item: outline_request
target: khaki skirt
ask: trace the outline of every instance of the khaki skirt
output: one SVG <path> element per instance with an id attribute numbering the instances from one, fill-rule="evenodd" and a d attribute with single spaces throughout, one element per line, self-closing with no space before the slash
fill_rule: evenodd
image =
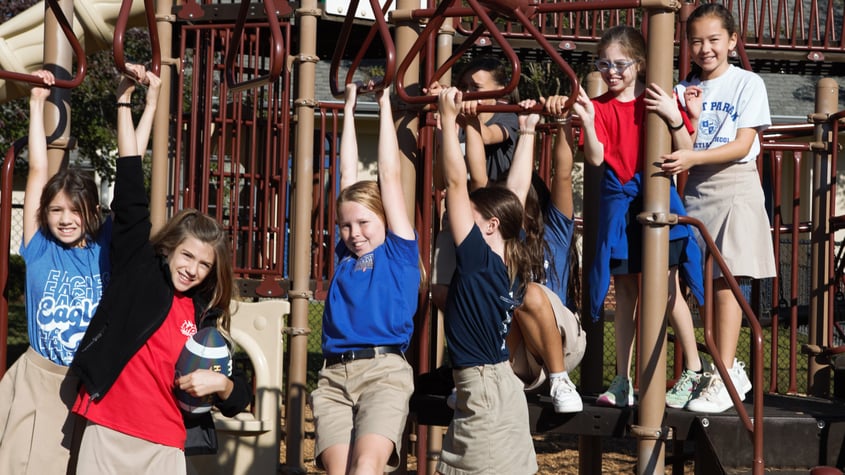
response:
<path id="1" fill-rule="evenodd" d="M 758 279 L 772 277 L 776 274 L 770 225 L 765 209 L 764 197 L 755 161 L 750 162 L 699 166 L 691 168 L 684 192 L 684 201 L 688 215 L 702 221 L 722 255 L 731 273 L 735 276 L 744 276 Z M 721 277 L 722 273 L 714 260 L 713 278 Z M 699 244 L 704 250 L 704 240 L 698 235 Z"/>

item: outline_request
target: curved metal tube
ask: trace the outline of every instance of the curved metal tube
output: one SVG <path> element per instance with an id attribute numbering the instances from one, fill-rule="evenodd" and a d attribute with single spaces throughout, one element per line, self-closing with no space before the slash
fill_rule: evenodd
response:
<path id="1" fill-rule="evenodd" d="M 69 22 L 57 0 L 45 0 L 48 9 L 52 10 L 65 36 L 68 40 L 77 59 L 77 69 L 76 74 L 73 79 L 67 80 L 56 78 L 53 86 L 68 89 L 74 88 L 80 85 L 84 79 L 87 66 L 87 60 L 85 54 L 84 48 L 76 37 Z M 0 70 L 0 79 L 24 82 L 35 85 L 44 85 L 43 79 L 34 75 Z"/>
<path id="2" fill-rule="evenodd" d="M 116 68 L 123 74 L 129 77 L 133 77 L 126 68 L 124 38 L 132 6 L 133 0 L 123 0 L 115 26 L 113 44 L 113 56 Z M 155 12 L 156 10 L 154 0 L 144 0 L 147 25 L 149 32 L 152 55 L 150 69 L 156 76 L 160 76 L 161 56 Z"/>
<path id="3" fill-rule="evenodd" d="M 0 228 L 7 232 L 0 232 L 0 269 L 8 270 L 9 265 L 11 217 L 12 203 L 11 196 L 13 183 L 13 175 L 15 159 L 27 143 L 28 138 L 26 136 L 15 141 L 13 145 L 7 152 L 0 173 Z M 5 290 L 8 283 L 9 272 L 0 272 L 0 378 L 4 374 L 7 366 L 8 316 L 9 306 Z"/>
<path id="4" fill-rule="evenodd" d="M 382 8 L 378 0 L 370 0 L 371 7 L 374 13 L 375 21 L 348 71 L 344 85 L 351 83 L 355 72 L 378 31 L 386 51 L 386 57 L 385 74 L 381 81 L 371 86 L 365 85 L 359 86 L 358 93 L 378 91 L 389 87 L 392 82 L 396 70 L 395 65 L 395 47 L 384 17 L 393 0 L 387 0 Z M 351 29 L 359 0 L 352 0 L 348 7 L 346 15 L 332 60 L 330 68 L 330 87 L 333 97 L 343 97 L 345 88 L 340 87 L 338 82 L 339 64 L 341 60 L 351 33 Z"/>
<path id="5" fill-rule="evenodd" d="M 277 6 L 274 0 L 263 0 L 264 9 L 269 25 L 271 35 L 270 52 L 270 70 L 268 74 L 237 83 L 234 76 L 235 62 L 244 34 L 244 29 L 251 0 L 243 0 L 239 12 L 233 35 L 230 39 L 225 60 L 225 74 L 227 88 L 233 92 L 237 92 L 277 81 L 280 76 L 285 63 L 285 48 L 284 39 L 278 19 L 278 15 L 286 13 L 281 6 Z"/>

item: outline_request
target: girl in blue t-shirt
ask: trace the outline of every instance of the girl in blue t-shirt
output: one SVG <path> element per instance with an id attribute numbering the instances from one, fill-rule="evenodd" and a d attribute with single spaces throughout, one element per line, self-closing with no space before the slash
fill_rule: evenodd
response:
<path id="1" fill-rule="evenodd" d="M 529 429 L 527 405 L 522 382 L 511 370 L 505 339 L 510 329 L 514 309 L 519 305 L 523 284 L 531 279 L 528 251 L 520 238 L 523 221 L 523 206 L 516 194 L 503 186 L 483 187 L 469 193 L 467 183 L 467 167 L 460 149 L 456 125 L 462 106 L 462 94 L 455 88 L 447 88 L 439 94 L 439 104 L 443 133 L 443 164 L 447 210 L 450 215 L 450 230 L 456 246 L 456 270 L 451 282 L 446 303 L 445 327 L 456 387 L 455 414 L 445 437 L 437 471 L 445 474 L 488 471 L 492 473 L 533 473 L 537 471 L 536 458 Z"/>
<path id="2" fill-rule="evenodd" d="M 413 332 L 413 318 L 417 309 L 420 282 L 419 251 L 415 231 L 408 215 L 402 186 L 398 142 L 392 115 L 389 94 L 385 91 L 376 92 L 379 109 L 378 181 L 358 181 L 358 151 L 354 121 L 354 114 L 358 85 L 349 84 L 346 91 L 340 158 L 340 193 L 337 200 L 337 222 L 341 237 L 334 250 L 338 261 L 330 286 L 323 318 L 322 346 L 325 363 L 319 374 L 318 388 L 310 394 L 316 429 L 316 460 L 330 475 L 364 470 L 377 474 L 398 467 L 403 434 L 408 412 L 408 403 L 413 392 L 413 370 L 404 357 Z"/>
<path id="3" fill-rule="evenodd" d="M 111 222 L 101 218 L 97 185 L 91 177 L 76 169 L 66 168 L 49 177 L 47 143 L 44 121 L 44 108 L 55 80 L 52 73 L 42 70 L 34 72 L 44 83 L 31 89 L 28 146 L 29 166 L 23 212 L 23 236 L 20 252 L 26 263 L 26 303 L 29 346 L 24 355 L 13 364 L 0 383 L 0 473 L 64 473 L 67 469 L 71 439 L 76 418 L 70 415 L 79 379 L 67 371 L 98 304 L 110 273 L 108 250 Z M 38 455 L 32 456 L 36 440 Z"/>

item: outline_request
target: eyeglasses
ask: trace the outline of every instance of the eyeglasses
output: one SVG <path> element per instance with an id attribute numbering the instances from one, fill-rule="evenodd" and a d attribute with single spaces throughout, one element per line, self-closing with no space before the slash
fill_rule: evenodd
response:
<path id="1" fill-rule="evenodd" d="M 606 59 L 599 59 L 594 63 L 597 70 L 603 73 L 607 73 L 615 70 L 619 74 L 621 74 L 627 69 L 638 62 L 637 60 L 625 61 L 617 61 L 613 62 Z"/>

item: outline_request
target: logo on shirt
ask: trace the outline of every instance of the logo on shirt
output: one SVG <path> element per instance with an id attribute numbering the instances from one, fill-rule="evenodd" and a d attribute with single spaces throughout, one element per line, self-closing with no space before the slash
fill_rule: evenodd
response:
<path id="1" fill-rule="evenodd" d="M 365 272 L 372 269 L 374 265 L 374 255 L 371 253 L 365 255 L 358 258 L 355 265 L 354 270 L 359 271 Z"/>
<path id="2" fill-rule="evenodd" d="M 66 271 L 56 269 L 49 271 L 36 312 L 36 320 L 44 347 L 59 351 L 58 358 L 69 364 L 82 337 L 98 305 L 103 289 L 103 283 L 99 274 L 94 276 L 69 275 Z"/>
<path id="3" fill-rule="evenodd" d="M 180 331 L 182 335 L 189 338 L 197 333 L 197 325 L 193 322 L 188 320 L 184 320 L 180 327 Z"/>

